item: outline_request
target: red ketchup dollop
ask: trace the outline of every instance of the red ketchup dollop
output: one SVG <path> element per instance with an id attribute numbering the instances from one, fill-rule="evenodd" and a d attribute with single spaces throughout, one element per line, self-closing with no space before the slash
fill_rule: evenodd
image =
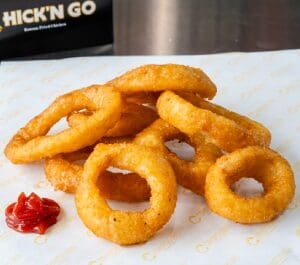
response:
<path id="1" fill-rule="evenodd" d="M 33 192 L 27 197 L 23 191 L 19 196 L 17 202 L 11 204 L 7 207 L 5 213 L 7 226 L 19 232 L 25 233 L 29 233 L 31 232 L 40 234 L 44 234 L 49 226 L 54 225 L 57 221 L 57 217 L 60 212 L 60 206 L 54 201 L 50 199 L 46 198 L 41 198 Z"/>

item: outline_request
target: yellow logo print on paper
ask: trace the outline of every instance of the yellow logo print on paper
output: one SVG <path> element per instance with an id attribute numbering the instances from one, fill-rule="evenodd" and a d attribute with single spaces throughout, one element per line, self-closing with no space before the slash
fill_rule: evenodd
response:
<path id="1" fill-rule="evenodd" d="M 290 249 L 286 248 L 287 249 L 282 249 L 280 253 L 273 257 L 269 264 L 267 265 L 280 265 L 284 264 L 288 257 L 291 251 Z"/>
<path id="2" fill-rule="evenodd" d="M 299 238 L 300 236 L 300 229 L 299 227 L 296 231 L 296 234 Z"/>
<path id="3" fill-rule="evenodd" d="M 174 234 L 176 233 L 173 231 L 167 236 L 166 240 L 162 241 L 158 246 L 153 249 L 143 253 L 142 256 L 143 259 L 147 261 L 151 261 L 155 260 L 158 254 L 163 251 L 170 248 L 176 241 L 178 234 Z"/>
<path id="4" fill-rule="evenodd" d="M 199 243 L 195 246 L 195 250 L 199 253 L 206 253 L 213 244 L 223 239 L 227 234 L 229 230 L 230 226 L 229 224 L 226 224 L 221 227 L 206 240 L 200 243 Z"/>
<path id="5" fill-rule="evenodd" d="M 48 239 L 46 235 L 39 235 L 35 237 L 34 242 L 36 244 L 41 245 L 46 243 Z"/>
<path id="6" fill-rule="evenodd" d="M 151 261 L 155 259 L 156 259 L 156 255 L 154 253 L 146 252 L 145 251 L 142 256 L 144 260 Z"/>
<path id="7" fill-rule="evenodd" d="M 210 214 L 211 213 L 206 206 L 202 206 L 195 214 L 190 215 L 188 219 L 190 223 L 195 224 L 200 223 L 202 221 L 202 217 L 203 217 Z"/>
<path id="8" fill-rule="evenodd" d="M 255 246 L 259 245 L 262 240 L 270 234 L 272 233 L 275 228 L 275 223 L 268 223 L 270 224 L 263 225 L 263 227 L 259 230 L 252 236 L 246 238 L 246 242 L 248 245 Z"/>
<path id="9" fill-rule="evenodd" d="M 204 244 L 206 243 L 201 243 L 197 244 L 195 248 L 197 252 L 202 253 L 204 253 L 208 251 L 209 249 L 210 248 L 206 245 Z"/>
<path id="10" fill-rule="evenodd" d="M 93 261 L 88 262 L 88 265 L 103 265 L 102 260 L 98 260 L 97 262 L 97 260 L 93 260 Z"/>
<path id="11" fill-rule="evenodd" d="M 100 265 L 104 264 L 105 261 L 110 259 L 111 258 L 116 256 L 121 253 L 122 249 L 120 246 L 114 246 L 106 251 L 103 255 L 95 259 L 89 261 L 88 264 L 89 265 Z"/>
<path id="12" fill-rule="evenodd" d="M 261 241 L 257 238 L 252 236 L 247 238 L 246 237 L 246 242 L 250 245 L 258 245 L 260 242 Z"/>
<path id="13" fill-rule="evenodd" d="M 49 183 L 47 181 L 43 180 L 40 181 L 35 184 L 35 188 L 45 188 L 49 186 Z"/>
<path id="14" fill-rule="evenodd" d="M 193 224 L 195 224 L 200 223 L 202 219 L 200 215 L 200 213 L 197 213 L 194 215 L 189 216 L 189 222 Z"/>

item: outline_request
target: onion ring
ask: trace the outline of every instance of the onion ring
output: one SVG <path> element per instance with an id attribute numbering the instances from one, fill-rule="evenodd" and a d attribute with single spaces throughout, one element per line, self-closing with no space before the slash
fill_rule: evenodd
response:
<path id="1" fill-rule="evenodd" d="M 215 165 L 211 167 L 207 175 L 205 189 L 205 196 L 210 209 L 216 213 L 224 217 L 239 223 L 249 224 L 254 223 L 260 223 L 270 221 L 284 211 L 293 198 L 295 190 L 295 185 L 293 173 L 291 168 L 287 161 L 277 153 L 271 149 L 255 146 L 237 150 L 218 159 Z M 241 197 L 233 192 L 230 188 L 233 183 L 243 177 L 252 177 L 263 184 L 265 192 L 261 197 L 248 198 Z"/>
<path id="2" fill-rule="evenodd" d="M 122 94 L 125 102 L 129 104 L 136 104 L 140 105 L 145 104 L 156 105 L 156 102 L 160 94 L 160 92 L 141 92 L 129 93 L 125 93 L 123 92 Z"/>
<path id="3" fill-rule="evenodd" d="M 149 65 L 144 65 L 129 71 L 122 75 L 108 82 L 107 84 L 114 87 L 119 91 L 127 93 L 131 93 L 145 91 L 162 91 L 166 90 L 192 92 L 197 93 L 204 98 L 212 99 L 215 95 L 217 90 L 215 85 L 205 73 L 198 68 L 175 64 L 161 64 L 163 65 L 147 64 Z"/>
<path id="4" fill-rule="evenodd" d="M 43 158 L 53 156 L 60 153 L 72 152 L 80 149 L 86 146 L 93 144 L 97 141 L 105 134 L 107 130 L 114 126 L 121 114 L 122 103 L 121 96 L 118 92 L 113 91 L 108 87 L 104 88 L 99 86 L 94 85 L 83 89 L 77 90 L 59 97 L 45 110 L 40 114 L 32 119 L 27 125 L 19 130 L 13 137 L 5 149 L 5 156 L 14 163 L 22 163 L 31 162 Z M 73 111 L 83 109 L 83 107 L 95 111 L 85 123 L 75 127 L 67 129 L 55 135 L 45 136 L 53 125 L 63 117 L 67 115 Z"/>
<path id="5" fill-rule="evenodd" d="M 166 159 L 159 153 L 155 153 L 149 148 L 132 144 L 116 144 L 112 145 L 98 144 L 85 163 L 82 179 L 76 191 L 75 200 L 78 213 L 84 224 L 96 235 L 107 239 L 122 245 L 134 244 L 144 242 L 154 235 L 154 233 L 165 225 L 172 215 L 176 204 L 177 194 L 176 180 L 172 168 Z M 150 208 L 142 212 L 129 212 L 116 210 L 112 210 L 99 192 L 96 184 L 98 179 L 103 177 L 102 173 L 106 169 L 108 165 L 130 170 L 135 172 L 146 179 L 151 189 Z"/>
<path id="6" fill-rule="evenodd" d="M 147 107 L 140 105 L 132 104 L 128 104 L 123 107 L 122 113 L 119 121 L 115 125 L 115 126 L 108 130 L 105 134 L 106 137 L 115 137 L 135 135 L 141 131 L 159 117 L 155 111 Z M 70 127 L 74 127 L 86 121 L 93 112 L 88 111 L 84 111 L 86 112 L 73 113 L 66 118 Z"/>
<path id="7" fill-rule="evenodd" d="M 221 151 L 217 147 L 210 143 L 206 143 L 205 138 L 201 135 L 196 135 L 189 137 L 185 136 L 177 129 L 161 119 L 158 119 L 151 125 L 136 136 L 133 143 L 155 148 L 167 158 L 171 164 L 174 170 L 178 184 L 179 184 L 199 195 L 204 195 L 205 178 L 209 167 L 215 163 L 216 159 L 222 155 Z M 187 161 L 179 158 L 176 154 L 172 152 L 164 145 L 165 141 L 176 139 L 185 140 L 195 148 L 195 156 L 193 161 Z"/>
<path id="8" fill-rule="evenodd" d="M 261 124 L 246 117 L 230 111 L 220 106 L 208 102 L 200 98 L 195 96 L 192 103 L 177 95 L 170 91 L 162 93 L 157 102 L 157 107 L 160 117 L 177 128 L 181 131 L 188 135 L 192 135 L 196 133 L 202 133 L 214 144 L 223 150 L 230 152 L 240 148 L 252 145 L 269 146 L 271 138 L 271 135 L 268 129 Z"/>
<path id="9" fill-rule="evenodd" d="M 103 177 L 99 178 L 97 183 L 101 196 L 107 199 L 130 202 L 135 202 L 144 201 L 150 198 L 150 190 L 146 181 L 134 173 L 125 174 L 121 173 L 113 173 L 109 171 L 103 171 Z M 72 162 L 82 160 L 86 160 L 91 152 L 77 151 L 73 153 L 56 155 L 52 158 L 47 158 L 45 161 L 45 173 L 48 180 L 54 187 L 56 190 L 60 190 L 69 193 L 75 193 L 83 172 L 83 167 Z"/>

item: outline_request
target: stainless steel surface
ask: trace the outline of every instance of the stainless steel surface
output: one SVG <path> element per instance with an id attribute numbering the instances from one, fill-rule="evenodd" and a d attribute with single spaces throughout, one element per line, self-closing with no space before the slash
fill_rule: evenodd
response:
<path id="1" fill-rule="evenodd" d="M 300 0 L 232 0 L 228 1 L 214 0 L 114 0 L 113 4 L 114 14 L 114 30 L 115 54 L 120 55 L 159 54 L 192 54 L 237 51 L 271 50 L 293 48 L 300 48 Z"/>

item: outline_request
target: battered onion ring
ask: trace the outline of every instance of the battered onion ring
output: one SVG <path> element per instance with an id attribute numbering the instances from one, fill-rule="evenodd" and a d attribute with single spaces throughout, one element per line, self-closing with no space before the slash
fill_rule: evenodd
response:
<path id="1" fill-rule="evenodd" d="M 157 113 L 153 110 L 147 107 L 140 105 L 132 104 L 128 104 L 123 107 L 122 113 L 119 121 L 115 125 L 115 126 L 108 130 L 105 134 L 106 137 L 113 137 L 128 136 L 133 135 L 138 133 L 158 118 Z M 88 111 L 76 113 L 73 113 L 68 116 L 67 120 L 70 127 L 77 126 L 83 122 L 85 122 L 92 113 L 92 112 Z"/>
<path id="2" fill-rule="evenodd" d="M 209 167 L 215 163 L 216 159 L 222 155 L 221 151 L 217 147 L 210 143 L 206 143 L 205 138 L 200 135 L 196 135 L 189 137 L 185 136 L 177 129 L 161 119 L 159 119 L 135 137 L 134 143 L 155 148 L 167 158 L 173 167 L 178 183 L 179 184 L 199 195 L 204 195 L 205 178 Z M 193 161 L 186 161 L 179 158 L 176 154 L 172 152 L 164 145 L 165 141 L 176 139 L 185 140 L 195 148 L 195 156 Z"/>
<path id="3" fill-rule="evenodd" d="M 120 94 L 111 90 L 109 87 L 101 87 L 96 85 L 82 89 L 77 90 L 59 97 L 44 111 L 33 119 L 24 127 L 20 129 L 5 148 L 5 155 L 14 163 L 22 163 L 31 162 L 43 158 L 50 157 L 63 152 L 72 152 L 80 149 L 86 146 L 93 144 L 101 138 L 116 122 L 119 118 L 121 113 L 122 103 Z M 73 111 L 83 109 L 83 107 L 94 111 L 94 112 L 85 123 L 75 127 L 67 129 L 55 135 L 45 136 L 52 126 L 63 117 L 67 115 Z"/>
<path id="4" fill-rule="evenodd" d="M 112 145 L 98 144 L 85 163 L 82 179 L 76 191 L 75 201 L 78 213 L 84 224 L 95 234 L 122 245 L 126 245 L 140 243 L 149 239 L 154 233 L 165 225 L 170 218 L 175 208 L 177 195 L 176 192 L 177 187 L 175 177 L 172 168 L 166 159 L 158 152 L 154 152 L 149 148 L 132 144 L 116 144 Z M 98 177 L 100 178 L 104 177 L 102 173 L 110 165 L 133 171 L 146 179 L 151 189 L 150 208 L 142 212 L 129 212 L 116 210 L 112 210 L 104 199 L 100 194 L 96 185 Z"/>
<path id="5" fill-rule="evenodd" d="M 252 145 L 269 146 L 271 138 L 271 135 L 268 129 L 261 124 L 246 117 L 230 111 L 222 107 L 203 100 L 199 97 L 189 97 L 195 105 L 192 104 L 183 98 L 170 91 L 162 93 L 157 102 L 157 107 L 160 117 L 180 130 L 188 135 L 192 135 L 196 133 L 202 133 L 214 144 L 223 150 L 230 152 L 240 148 Z"/>
<path id="6" fill-rule="evenodd" d="M 284 211 L 293 198 L 295 190 L 294 176 L 291 168 L 287 161 L 277 153 L 267 148 L 255 146 L 237 150 L 218 159 L 215 165 L 211 167 L 207 175 L 205 189 L 205 196 L 208 204 L 211 210 L 220 215 L 233 221 L 246 224 L 267 222 L 273 219 Z M 241 197 L 233 192 L 230 187 L 235 182 L 243 177 L 251 177 L 262 183 L 264 187 L 264 192 L 261 197 L 247 198 Z"/>
<path id="7" fill-rule="evenodd" d="M 145 104 L 156 105 L 156 102 L 160 94 L 160 92 L 136 92 L 134 93 L 122 93 L 124 100 L 129 104 L 140 104 L 138 105 Z"/>
<path id="8" fill-rule="evenodd" d="M 114 87 L 119 91 L 129 93 L 145 91 L 162 91 L 166 90 L 191 92 L 198 93 L 204 98 L 212 99 L 215 95 L 217 90 L 215 85 L 205 73 L 198 68 L 174 64 L 161 64 L 163 65 L 147 64 L 149 65 L 144 65 L 129 71 L 122 75 L 106 83 Z"/>
<path id="9" fill-rule="evenodd" d="M 150 198 L 150 188 L 145 180 L 134 173 L 125 174 L 119 173 L 113 173 L 105 170 L 102 177 L 98 179 L 97 185 L 100 193 L 104 198 L 114 200 L 132 202 L 144 201 Z M 57 155 L 52 158 L 45 159 L 45 173 L 48 180 L 54 187 L 55 189 L 70 193 L 75 193 L 83 172 L 83 166 L 73 163 L 75 161 L 87 159 L 91 152 L 90 150 L 83 150 L 70 153 Z"/>

